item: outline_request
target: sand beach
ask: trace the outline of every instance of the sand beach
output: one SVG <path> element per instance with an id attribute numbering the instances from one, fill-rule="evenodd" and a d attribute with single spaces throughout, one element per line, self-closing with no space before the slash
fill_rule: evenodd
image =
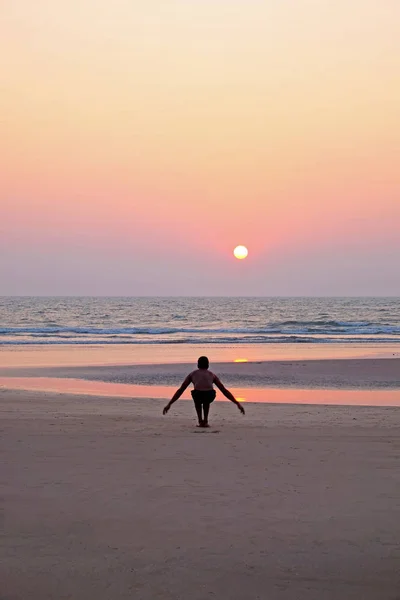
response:
<path id="1" fill-rule="evenodd" d="M 323 389 L 312 390 L 320 396 L 320 404 L 247 403 L 244 418 L 230 402 L 214 402 L 210 430 L 196 429 L 192 402 L 178 401 L 166 418 L 161 415 L 162 398 L 129 398 L 6 389 L 3 379 L 0 394 L 2 452 L 2 507 L 3 541 L 1 548 L 0 575 L 4 600 L 99 599 L 181 600 L 188 598 L 315 600 L 326 599 L 397 600 L 400 593 L 400 468 L 400 408 L 387 406 L 325 406 Z M 378 361 L 364 368 L 364 390 L 374 382 L 395 382 L 398 360 Z M 277 366 L 275 373 L 293 368 L 319 377 L 338 376 L 339 364 Z M 135 369 L 114 366 L 103 378 L 119 372 L 119 377 L 162 373 L 166 367 L 139 366 Z M 341 376 L 344 382 L 351 372 L 362 380 L 361 364 L 342 361 Z M 261 365 L 224 365 L 226 377 L 244 368 L 253 375 Z M 174 366 L 178 382 L 187 365 Z M 262 366 L 264 377 L 270 367 Z M 95 376 L 87 367 L 86 376 Z"/>

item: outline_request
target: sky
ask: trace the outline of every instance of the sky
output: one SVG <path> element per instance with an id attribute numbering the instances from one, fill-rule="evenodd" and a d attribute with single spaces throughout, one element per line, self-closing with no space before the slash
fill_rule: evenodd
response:
<path id="1" fill-rule="evenodd" d="M 168 0 L 0 0 L 0 295 L 400 295 L 400 0 Z M 249 258 L 238 262 L 231 253 L 238 243 L 249 247 Z"/>

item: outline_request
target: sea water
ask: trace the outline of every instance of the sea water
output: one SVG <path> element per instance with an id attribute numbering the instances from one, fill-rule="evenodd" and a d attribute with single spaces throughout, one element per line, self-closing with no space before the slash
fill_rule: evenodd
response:
<path id="1" fill-rule="evenodd" d="M 0 346 L 99 345 L 194 345 L 198 346 L 225 345 L 244 346 L 249 345 L 346 344 L 400 344 L 400 298 L 334 298 L 188 297 L 177 298 L 155 297 L 0 297 Z"/>

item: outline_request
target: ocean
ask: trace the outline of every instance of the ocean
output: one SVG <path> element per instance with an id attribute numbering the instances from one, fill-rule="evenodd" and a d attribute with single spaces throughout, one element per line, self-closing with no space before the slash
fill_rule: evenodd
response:
<path id="1" fill-rule="evenodd" d="M 188 297 L 176 298 L 154 297 L 0 297 L 0 346 L 65 345 L 187 344 L 208 346 L 214 344 L 236 345 L 255 344 L 368 344 L 372 343 L 387 344 L 400 343 L 400 298 L 302 298 Z"/>

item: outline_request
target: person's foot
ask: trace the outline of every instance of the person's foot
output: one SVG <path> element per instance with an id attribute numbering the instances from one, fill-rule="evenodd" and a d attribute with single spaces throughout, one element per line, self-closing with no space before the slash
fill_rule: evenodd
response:
<path id="1" fill-rule="evenodd" d="M 203 421 L 202 427 L 207 428 L 209 428 L 210 427 L 207 421 Z"/>

